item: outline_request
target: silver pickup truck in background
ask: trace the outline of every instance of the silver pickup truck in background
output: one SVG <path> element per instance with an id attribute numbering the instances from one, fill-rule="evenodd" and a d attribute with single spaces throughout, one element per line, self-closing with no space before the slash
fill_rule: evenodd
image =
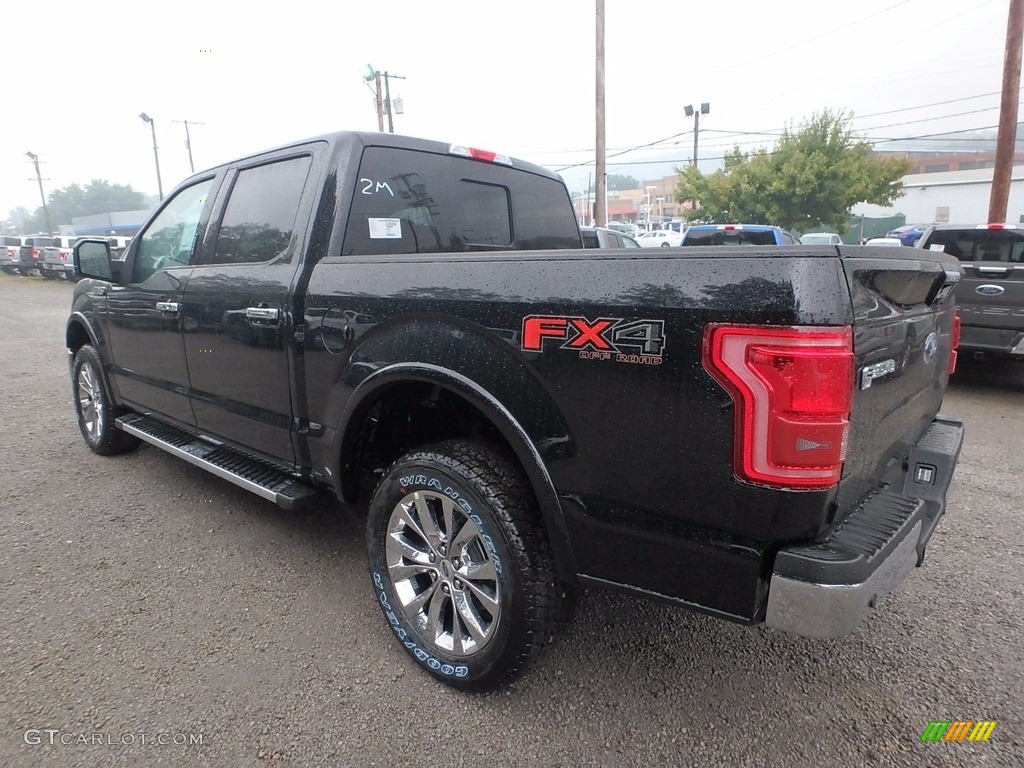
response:
<path id="1" fill-rule="evenodd" d="M 915 246 L 928 250 L 943 251 L 960 259 L 965 277 L 954 292 L 962 331 L 959 353 L 979 360 L 988 358 L 1024 360 L 1024 230 L 1008 222 L 974 225 L 937 224 L 927 229 Z"/>

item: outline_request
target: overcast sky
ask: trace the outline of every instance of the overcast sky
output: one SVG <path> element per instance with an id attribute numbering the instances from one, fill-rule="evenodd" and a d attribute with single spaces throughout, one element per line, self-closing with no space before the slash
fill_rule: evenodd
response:
<path id="1" fill-rule="evenodd" d="M 144 111 L 154 118 L 165 194 L 190 173 L 181 120 L 189 120 L 196 170 L 279 144 L 335 130 L 377 130 L 374 96 L 362 79 L 368 65 L 407 77 L 392 81 L 392 97 L 402 97 L 404 114 L 395 116 L 395 132 L 498 150 L 556 169 L 592 160 L 595 141 L 595 0 L 519 0 L 513 3 L 461 0 L 312 3 L 131 2 L 49 3 L 21 0 L 5 6 L 3 126 L 0 130 L 0 218 L 17 205 L 36 209 L 41 202 L 27 150 L 40 155 L 45 191 L 98 178 L 129 185 L 150 195 L 157 192 L 150 128 L 137 116 Z M 692 156 L 692 118 L 684 117 L 683 105 L 708 101 L 712 112 L 701 119 L 700 156 L 719 156 L 735 143 L 772 145 L 772 134 L 825 108 L 854 112 L 854 127 L 875 140 L 996 126 L 1009 0 L 860 0 L 854 3 L 733 0 L 706 2 L 606 0 L 606 118 L 609 164 L 675 151 L 683 164 Z M 582 188 L 590 166 L 567 175 L 571 188 Z M 654 143 L 654 148 L 611 157 L 625 149 Z"/>

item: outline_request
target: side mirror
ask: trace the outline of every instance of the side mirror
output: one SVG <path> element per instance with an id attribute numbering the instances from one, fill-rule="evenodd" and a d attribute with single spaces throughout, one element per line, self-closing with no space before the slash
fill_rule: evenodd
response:
<path id="1" fill-rule="evenodd" d="M 82 277 L 108 281 L 115 281 L 115 269 L 111 259 L 109 242 L 102 239 L 82 239 L 77 242 L 73 249 L 73 256 L 76 275 Z"/>

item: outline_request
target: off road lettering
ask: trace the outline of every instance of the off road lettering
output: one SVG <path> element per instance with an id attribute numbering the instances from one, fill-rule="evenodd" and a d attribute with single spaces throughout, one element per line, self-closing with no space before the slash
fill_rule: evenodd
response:
<path id="1" fill-rule="evenodd" d="M 556 316 L 526 316 L 523 321 L 521 350 L 532 352 L 543 352 L 546 340 L 551 340 L 549 346 L 557 343 L 559 349 L 578 351 L 580 359 L 613 360 L 623 362 L 658 364 L 665 346 L 664 321 L 647 319 L 629 320 L 622 318 L 600 318 L 592 320 L 584 317 Z"/>

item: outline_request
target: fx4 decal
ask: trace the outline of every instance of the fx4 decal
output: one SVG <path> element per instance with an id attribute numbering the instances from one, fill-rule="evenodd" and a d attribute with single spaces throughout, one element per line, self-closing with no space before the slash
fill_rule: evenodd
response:
<path id="1" fill-rule="evenodd" d="M 593 320 L 576 316 L 531 315 L 523 318 L 521 350 L 529 352 L 542 352 L 546 341 L 550 341 L 561 349 L 578 351 L 580 358 L 655 365 L 661 364 L 663 351 L 665 347 L 664 321 L 644 319 L 628 321 L 622 318 L 600 318 Z"/>

